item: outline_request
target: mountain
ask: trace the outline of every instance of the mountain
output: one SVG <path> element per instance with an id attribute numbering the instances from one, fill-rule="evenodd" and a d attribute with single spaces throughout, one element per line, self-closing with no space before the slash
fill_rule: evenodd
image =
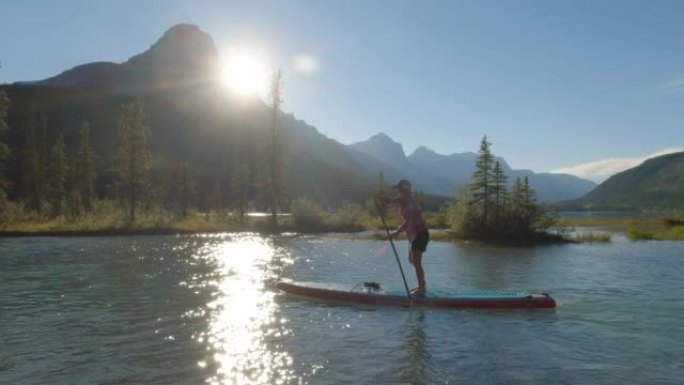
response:
<path id="1" fill-rule="evenodd" d="M 474 171 L 477 154 L 472 152 L 441 155 L 423 146 L 419 147 L 409 156 L 405 155 L 402 145 L 394 141 L 384 133 L 380 133 L 365 141 L 352 144 L 351 147 L 370 156 L 381 162 L 389 172 L 383 172 L 387 180 L 395 180 L 403 178 L 411 180 L 415 188 L 430 193 L 449 197 L 453 197 L 457 187 L 470 182 Z M 503 158 L 497 157 L 504 172 L 508 177 L 509 185 L 513 185 L 516 178 L 523 178 L 527 177 L 532 187 L 537 193 L 538 199 L 543 202 L 553 202 L 581 197 L 597 186 L 594 182 L 566 174 L 536 173 L 529 170 L 513 170 Z"/>
<path id="2" fill-rule="evenodd" d="M 376 160 L 378 164 L 369 163 L 367 167 L 377 175 L 381 171 L 386 181 L 391 182 L 395 182 L 401 179 L 407 179 L 411 180 L 415 190 L 437 195 L 448 197 L 452 197 L 454 192 L 454 184 L 450 182 L 448 178 L 444 178 L 431 172 L 420 165 L 410 161 L 406 156 L 402 145 L 394 141 L 383 132 L 372 137 L 365 141 L 351 144 L 350 147 Z"/>
<path id="3" fill-rule="evenodd" d="M 247 99 L 231 96 L 219 80 L 221 59 L 211 37 L 193 25 L 181 24 L 171 28 L 147 50 L 121 63 L 98 62 L 81 65 L 41 81 L 0 86 L 13 101 L 6 120 L 12 129 L 7 139 L 15 155 L 10 161 L 7 173 L 14 186 L 11 197 L 17 198 L 25 195 L 23 149 L 27 128 L 31 121 L 38 122 L 37 132 L 42 141 L 40 146 L 46 153 L 59 135 L 63 135 L 70 155 L 75 154 L 82 122 L 89 122 L 97 160 L 97 191 L 100 196 L 117 196 L 118 188 L 112 166 L 118 143 L 117 124 L 121 106 L 136 96 L 144 100 L 148 126 L 151 130 L 150 145 L 154 155 L 153 180 L 162 195 L 173 188 L 173 173 L 180 163 L 188 163 L 194 176 L 197 203 L 204 209 L 215 207 L 217 199 L 226 206 L 238 198 L 231 184 L 239 169 L 246 165 L 250 171 L 249 195 L 254 209 L 265 209 L 268 203 L 267 186 L 273 110 L 257 98 Z M 402 146 L 382 133 L 362 142 L 347 146 L 323 135 L 315 128 L 289 114 L 279 113 L 277 121 L 282 144 L 281 161 L 285 200 L 307 196 L 330 206 L 337 206 L 345 201 L 364 202 L 377 184 L 379 172 L 383 172 L 386 182 L 406 178 L 412 180 L 416 189 L 432 195 L 452 198 L 455 186 L 469 179 L 474 163 L 474 153 L 442 156 L 421 148 L 407 158 Z M 562 184 L 559 191 L 566 192 Z"/>
<path id="4" fill-rule="evenodd" d="M 592 191 L 580 199 L 563 204 L 577 208 L 600 210 L 684 210 L 684 152 L 679 152 L 648 159 L 638 166 L 624 171 L 614 175 L 602 183 Z"/>
<path id="5" fill-rule="evenodd" d="M 80 65 L 53 77 L 37 82 L 36 85 L 75 87 L 105 87 L 111 90 L 125 93 L 144 92 L 154 89 L 214 82 L 220 77 L 221 58 L 212 38 L 196 26 L 187 24 L 178 24 L 167 30 L 161 38 L 146 51 L 132 57 L 124 63 L 98 62 Z"/>
<path id="6" fill-rule="evenodd" d="M 21 180 L 24 169 L 21 157 L 27 123 L 32 119 L 42 122 L 38 130 L 44 141 L 41 146 L 48 149 L 60 134 L 64 135 L 68 151 L 73 154 L 77 145 L 81 123 L 89 121 L 97 160 L 98 181 L 97 188 L 100 195 L 115 196 L 117 188 L 112 166 L 117 148 L 117 122 L 121 105 L 138 96 L 144 101 L 147 116 L 146 123 L 151 129 L 150 145 L 154 155 L 154 182 L 166 191 L 174 169 L 179 163 L 188 162 L 196 180 L 196 195 L 201 207 L 205 208 L 218 198 L 226 205 L 235 200 L 230 186 L 239 165 L 247 164 L 251 172 L 249 196 L 254 197 L 254 207 L 263 209 L 267 201 L 264 186 L 268 169 L 272 120 L 272 109 L 256 98 L 249 100 L 232 96 L 218 79 L 220 58 L 211 38 L 195 26 L 183 24 L 172 27 L 146 51 L 122 63 L 97 62 L 81 65 L 42 81 L 1 86 L 13 102 L 6 119 L 12 129 L 7 140 L 17 155 L 11 159 L 7 173 L 15 187 L 11 193 L 14 198 L 25 195 L 26 188 Z M 368 172 L 366 166 L 377 162 L 322 135 L 314 128 L 288 114 L 279 113 L 278 120 L 283 145 L 282 160 L 283 182 L 290 198 L 307 195 L 329 205 L 335 205 L 345 200 L 361 202 L 369 196 L 377 176 Z"/>
<path id="7" fill-rule="evenodd" d="M 452 181 L 454 185 L 457 185 L 469 182 L 473 172 L 477 154 L 471 152 L 461 153 L 457 153 L 447 156 L 439 154 L 421 145 L 408 157 L 409 161 L 415 164 L 419 164 L 433 173 L 441 177 Z"/>
<path id="8" fill-rule="evenodd" d="M 365 141 L 352 144 L 351 147 L 356 149 L 388 164 L 393 164 L 402 167 L 407 165 L 407 161 L 405 153 L 401 144 L 394 141 L 387 135 L 383 133 L 379 133 Z"/>

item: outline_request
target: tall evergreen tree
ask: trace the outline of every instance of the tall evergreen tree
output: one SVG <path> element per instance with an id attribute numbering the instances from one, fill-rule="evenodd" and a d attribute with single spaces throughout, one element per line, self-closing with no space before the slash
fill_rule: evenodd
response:
<path id="1" fill-rule="evenodd" d="M 490 150 L 491 144 L 487 139 L 487 136 L 484 136 L 481 141 L 475 168 L 470 186 L 472 197 L 472 204 L 479 206 L 481 210 L 481 221 L 484 225 L 488 223 L 489 208 L 491 205 L 492 196 L 494 189 L 494 178 L 493 174 L 494 162 L 494 158 Z"/>
<path id="2" fill-rule="evenodd" d="M 378 180 L 377 195 L 381 197 L 385 197 L 387 188 L 383 170 L 382 172 L 380 170 Z M 377 202 L 373 202 L 371 213 L 375 216 L 379 214 L 382 218 L 387 216 L 387 207 L 384 205 L 378 205 Z"/>
<path id="3" fill-rule="evenodd" d="M 536 194 L 534 190 L 530 187 L 528 178 L 526 175 L 522 184 L 522 216 L 526 223 L 531 229 L 536 218 L 539 210 L 537 203 Z"/>
<path id="4" fill-rule="evenodd" d="M 224 214 L 224 206 L 223 193 L 221 187 L 221 180 L 217 180 L 214 185 L 209 194 L 206 200 L 206 212 L 208 213 L 212 211 L 218 214 Z"/>
<path id="5" fill-rule="evenodd" d="M 82 206 L 83 205 L 81 196 L 78 185 L 80 180 L 77 170 L 77 160 L 74 156 L 71 161 L 70 169 L 70 173 L 67 184 L 68 185 L 66 209 L 67 213 L 70 218 L 76 218 L 81 214 Z"/>
<path id="6" fill-rule="evenodd" d="M 493 184 L 494 206 L 495 210 L 494 215 L 496 222 L 500 219 L 501 215 L 507 195 L 507 190 L 506 185 L 507 177 L 503 171 L 500 162 L 496 159 L 495 164 L 493 171 Z"/>
<path id="7" fill-rule="evenodd" d="M 30 105 L 26 118 L 22 125 L 23 132 L 22 155 L 22 177 L 24 188 L 24 195 L 28 202 L 28 206 L 40 216 L 42 213 L 45 197 L 46 186 L 45 179 L 45 139 L 47 127 L 47 120 L 45 116 L 39 117 L 34 105 Z"/>
<path id="8" fill-rule="evenodd" d="M 58 216 L 65 213 L 67 194 L 67 188 L 66 184 L 69 171 L 69 163 L 65 151 L 65 145 L 63 135 L 60 135 L 51 150 L 49 166 L 48 189 L 48 201 L 50 204 L 53 216 Z"/>
<path id="9" fill-rule="evenodd" d="M 519 231 L 530 233 L 534 230 L 534 222 L 539 218 L 543 211 L 536 201 L 536 194 L 529 184 L 529 180 L 526 176 L 524 179 L 517 178 L 513 186 L 511 194 L 512 217 Z"/>
<path id="10" fill-rule="evenodd" d="M 279 198 L 282 193 L 280 180 L 281 176 L 281 172 L 280 168 L 281 162 L 281 154 L 280 133 L 278 129 L 278 115 L 283 102 L 282 97 L 282 72 L 278 69 L 272 76 L 270 87 L 272 110 L 272 122 L 270 176 L 271 198 L 271 222 L 274 229 L 277 229 L 278 223 L 277 218 L 279 206 Z"/>
<path id="11" fill-rule="evenodd" d="M 143 101 L 139 97 L 122 105 L 118 124 L 119 132 L 119 147 L 117 157 L 117 168 L 119 179 L 124 189 L 128 206 L 130 223 L 135 223 L 136 207 L 146 195 L 146 191 L 149 187 L 152 157 L 148 142 L 149 128 L 145 123 L 146 116 Z"/>
<path id="12" fill-rule="evenodd" d="M 75 163 L 75 188 L 86 212 L 91 211 L 95 194 L 94 190 L 96 175 L 94 153 L 90 132 L 90 125 L 86 120 L 81 124 L 79 144 L 76 156 Z"/>
<path id="13" fill-rule="evenodd" d="M 9 127 L 5 121 L 10 104 L 10 100 L 7 96 L 4 90 L 0 90 L 0 193 L 6 192 L 5 188 L 9 187 L 8 182 L 5 178 L 4 171 L 6 167 L 6 162 L 11 154 L 10 148 L 3 140 L 9 131 Z"/>
<path id="14" fill-rule="evenodd" d="M 524 200 L 523 195 L 523 187 L 522 180 L 518 177 L 515 181 L 512 187 L 510 196 L 511 200 L 511 204 L 516 208 L 521 206 Z"/>
<path id="15" fill-rule="evenodd" d="M 6 167 L 6 160 L 10 157 L 11 153 L 10 147 L 2 141 L 9 131 L 9 127 L 4 120 L 10 105 L 10 100 L 7 96 L 4 90 L 0 90 L 0 223 L 4 222 L 3 214 L 6 212 L 5 206 L 7 202 L 7 192 L 10 187 L 10 183 L 4 174 Z"/>
<path id="16" fill-rule="evenodd" d="M 191 172 L 189 164 L 186 162 L 182 162 L 177 166 L 174 184 L 176 192 L 174 199 L 177 213 L 180 218 L 186 218 L 191 206 L 192 197 L 194 193 L 195 185 L 194 179 Z"/>
<path id="17" fill-rule="evenodd" d="M 233 191 L 238 195 L 235 203 L 236 209 L 237 207 L 240 222 L 243 222 L 247 207 L 249 186 L 250 170 L 248 164 L 244 163 L 240 165 L 234 175 L 233 182 Z"/>

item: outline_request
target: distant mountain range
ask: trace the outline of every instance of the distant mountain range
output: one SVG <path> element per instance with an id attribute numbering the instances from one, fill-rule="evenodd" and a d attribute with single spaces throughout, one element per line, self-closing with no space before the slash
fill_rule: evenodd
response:
<path id="1" fill-rule="evenodd" d="M 373 157 L 385 165 L 394 165 L 399 171 L 398 175 L 389 174 L 390 177 L 398 178 L 403 177 L 413 180 L 416 185 L 428 192 L 444 196 L 454 196 L 457 186 L 470 182 L 474 171 L 477 154 L 473 152 L 458 153 L 449 155 L 441 155 L 425 147 L 420 147 L 407 157 L 404 152 L 401 144 L 395 142 L 385 134 L 378 134 L 365 141 L 350 146 Z M 596 186 L 595 182 L 565 174 L 535 173 L 529 170 L 513 170 L 503 158 L 497 158 L 507 176 L 510 186 L 514 183 L 516 178 L 528 177 L 530 184 L 535 190 L 540 201 L 545 202 L 552 202 L 580 197 L 592 190 Z"/>
<path id="2" fill-rule="evenodd" d="M 32 114 L 38 114 L 44 123 L 46 146 L 54 142 L 59 134 L 63 134 L 69 151 L 73 152 L 77 144 L 80 125 L 84 120 L 89 122 L 98 159 L 98 192 L 106 195 L 115 189 L 111 165 L 117 146 L 117 123 L 120 106 L 136 95 L 145 101 L 148 123 L 152 130 L 151 144 L 155 159 L 155 181 L 163 185 L 175 163 L 188 161 L 195 176 L 198 201 L 201 207 L 218 195 L 225 205 L 234 199 L 231 184 L 239 165 L 248 165 L 250 170 L 250 195 L 257 207 L 265 205 L 264 190 L 269 150 L 272 110 L 258 99 L 245 100 L 230 95 L 221 83 L 220 57 L 211 37 L 193 25 L 181 24 L 171 28 L 148 50 L 122 63 L 99 62 L 81 65 L 50 78 L 35 82 L 20 82 L 3 86 L 12 102 L 7 120 L 11 128 L 9 142 L 16 155 L 10 162 L 8 175 L 14 184 L 13 197 L 22 196 L 22 163 L 19 155 L 23 140 L 23 127 Z M 441 155 L 422 146 L 407 157 L 401 145 L 384 134 L 378 134 L 363 142 L 345 145 L 323 135 L 315 128 L 289 114 L 280 114 L 278 118 L 282 141 L 282 169 L 287 198 L 307 196 L 333 207 L 345 201 L 364 202 L 377 184 L 379 172 L 383 172 L 386 181 L 391 182 L 404 178 L 412 180 L 415 188 L 433 196 L 453 198 L 456 187 L 469 181 L 475 166 L 476 153 Z M 597 186 L 594 182 L 569 175 L 542 173 L 511 169 L 503 159 L 499 159 L 512 184 L 517 177 L 527 177 L 541 201 L 551 202 L 581 198 Z"/>
<path id="3" fill-rule="evenodd" d="M 612 176 L 582 198 L 568 202 L 563 202 L 562 207 L 569 209 L 596 210 L 655 210 L 660 211 L 667 210 L 684 211 L 684 152 L 678 152 L 648 159 L 638 166 L 619 173 Z"/>

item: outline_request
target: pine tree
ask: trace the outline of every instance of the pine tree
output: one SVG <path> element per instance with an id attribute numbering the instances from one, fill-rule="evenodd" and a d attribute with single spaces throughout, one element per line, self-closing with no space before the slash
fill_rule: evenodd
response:
<path id="1" fill-rule="evenodd" d="M 377 191 L 377 196 L 384 197 L 386 193 L 387 188 L 383 170 L 379 172 Z M 382 217 L 387 217 L 387 206 L 382 204 L 378 205 L 378 202 L 374 202 L 372 208 L 371 212 L 373 216 L 379 215 Z"/>
<path id="2" fill-rule="evenodd" d="M 80 180 L 77 169 L 77 160 L 75 156 L 71 162 L 70 169 L 70 173 L 67 184 L 68 186 L 66 210 L 70 218 L 75 218 L 81 215 L 82 205 L 83 205 L 81 196 L 78 185 Z"/>
<path id="3" fill-rule="evenodd" d="M 503 171 L 500 162 L 496 159 L 495 165 L 493 169 L 494 206 L 495 210 L 494 213 L 495 221 L 499 222 L 503 210 L 507 195 L 507 191 L 506 186 L 507 177 Z"/>
<path id="4" fill-rule="evenodd" d="M 7 196 L 7 192 L 11 185 L 9 181 L 4 174 L 7 159 L 10 157 L 11 153 L 10 147 L 2 141 L 9 131 L 9 127 L 4 120 L 10 105 L 10 100 L 7 96 L 4 90 L 0 90 L 0 223 L 4 222 L 6 218 L 2 217 L 6 211 L 5 206 L 8 200 Z"/>
<path id="5" fill-rule="evenodd" d="M 488 222 L 489 208 L 491 204 L 492 195 L 494 190 L 494 178 L 493 174 L 494 158 L 490 150 L 491 144 L 485 135 L 481 141 L 476 161 L 475 170 L 472 177 L 472 181 L 470 185 L 470 189 L 472 196 L 472 204 L 479 206 L 481 214 L 481 224 L 485 226 Z"/>
<path id="6" fill-rule="evenodd" d="M 44 115 L 39 119 L 34 105 L 30 105 L 26 119 L 22 126 L 23 131 L 22 156 L 22 177 L 24 188 L 24 194 L 28 202 L 28 206 L 40 216 L 42 213 L 45 197 L 45 139 L 47 127 L 47 120 Z"/>
<path id="7" fill-rule="evenodd" d="M 383 171 L 380 171 L 379 174 L 378 182 L 377 193 L 380 196 L 384 196 L 386 192 L 386 184 Z"/>
<path id="8" fill-rule="evenodd" d="M 534 190 L 530 187 L 528 178 L 526 177 L 523 179 L 517 178 L 513 186 L 511 193 L 511 213 L 512 221 L 518 233 L 527 234 L 531 234 L 534 230 L 533 226 L 535 221 L 541 212 L 541 208 L 537 204 Z"/>
<path id="9" fill-rule="evenodd" d="M 246 214 L 249 186 L 249 182 L 250 172 L 248 164 L 244 163 L 239 166 L 234 176 L 233 183 L 233 189 L 237 194 L 236 207 L 238 211 L 239 217 L 239 221 L 243 223 L 245 212 Z"/>
<path id="10" fill-rule="evenodd" d="M 207 207 L 206 211 L 208 215 L 212 211 L 222 216 L 224 212 L 223 193 L 221 187 L 221 181 L 217 180 L 214 185 L 207 199 L 206 205 Z"/>
<path id="11" fill-rule="evenodd" d="M 94 153 L 90 133 L 90 126 L 88 122 L 84 121 L 81 126 L 80 133 L 80 140 L 75 161 L 75 188 L 86 212 L 91 211 L 95 195 L 94 190 L 96 175 L 94 160 Z"/>
<path id="12" fill-rule="evenodd" d="M 119 179 L 123 186 L 128 204 L 130 223 L 135 223 L 136 207 L 146 195 L 150 180 L 149 179 L 152 157 L 148 144 L 149 128 L 145 123 L 144 102 L 139 97 L 130 102 L 122 105 L 120 118 L 118 123 L 119 133 L 119 147 L 117 157 L 117 168 Z"/>
<path id="13" fill-rule="evenodd" d="M 283 102 L 282 97 L 282 72 L 277 70 L 272 77 L 270 88 L 271 93 L 272 113 L 271 162 L 270 168 L 271 202 L 271 221 L 274 231 L 278 226 L 277 218 L 279 206 L 279 198 L 282 193 L 280 180 L 281 176 L 280 173 L 281 151 L 280 134 L 278 128 L 278 116 L 280 108 Z"/>
<path id="14" fill-rule="evenodd" d="M 176 192 L 175 197 L 178 216 L 183 219 L 187 217 L 189 211 L 191 206 L 191 202 L 195 187 L 195 182 L 188 163 L 187 162 L 183 162 L 178 165 L 174 183 Z"/>
<path id="15" fill-rule="evenodd" d="M 522 217 L 525 223 L 530 230 L 533 229 L 534 222 L 537 217 L 539 210 L 537 203 L 535 191 L 530 187 L 528 177 L 526 176 L 522 184 Z"/>
<path id="16" fill-rule="evenodd" d="M 69 165 L 65 150 L 65 145 L 63 135 L 60 135 L 51 150 L 49 166 L 48 189 L 48 198 L 52 211 L 52 216 L 55 217 L 64 214 L 66 206 L 67 192 L 66 184 L 69 170 Z"/>

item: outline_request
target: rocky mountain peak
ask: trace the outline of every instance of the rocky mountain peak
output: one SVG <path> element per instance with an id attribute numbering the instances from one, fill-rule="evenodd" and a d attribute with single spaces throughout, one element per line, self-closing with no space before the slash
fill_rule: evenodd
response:
<path id="1" fill-rule="evenodd" d="M 219 76 L 221 58 L 212 38 L 198 27 L 190 24 L 178 24 L 167 30 L 161 38 L 146 51 L 132 57 L 124 63 L 98 62 L 79 65 L 56 76 L 37 82 L 42 85 L 106 87 L 135 92 L 151 88 L 160 83 L 212 80 Z"/>
<path id="2" fill-rule="evenodd" d="M 152 67 L 163 70 L 177 72 L 204 72 L 217 70 L 220 60 L 220 56 L 212 38 L 197 26 L 188 24 L 178 24 L 167 30 L 161 38 L 146 51 L 129 59 L 124 65 L 129 67 L 140 68 Z"/>
<path id="3" fill-rule="evenodd" d="M 399 164 L 406 161 L 406 156 L 402 145 L 396 142 L 387 135 L 383 133 L 379 133 L 364 141 L 350 145 L 356 149 L 384 162 L 392 164 Z"/>
<path id="4" fill-rule="evenodd" d="M 424 146 L 418 146 L 414 151 L 409 157 L 409 158 L 416 159 L 430 159 L 441 156 L 434 151 Z"/>

